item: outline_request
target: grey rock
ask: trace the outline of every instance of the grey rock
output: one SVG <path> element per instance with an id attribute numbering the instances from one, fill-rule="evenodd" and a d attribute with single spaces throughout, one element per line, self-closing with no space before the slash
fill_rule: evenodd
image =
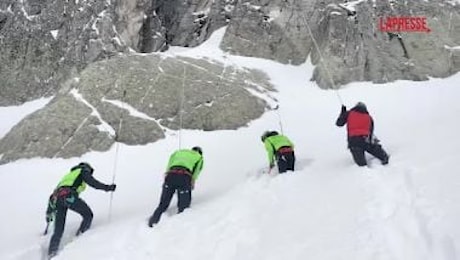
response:
<path id="1" fill-rule="evenodd" d="M 87 0 L 71 1 L 49 0 L 2 0 L 0 4 L 0 44 L 2 48 L 0 55 L 0 106 L 14 105 L 45 96 L 50 96 L 56 93 L 64 82 L 74 77 L 89 64 L 96 61 L 109 58 L 117 54 L 131 51 L 144 53 L 165 50 L 171 45 L 186 46 L 196 46 L 208 38 L 212 32 L 228 23 L 236 0 L 195 0 L 187 2 L 176 0 L 109 0 L 105 1 Z"/>
<path id="2" fill-rule="evenodd" d="M 90 150 L 100 151 L 107 150 L 112 143 L 108 137 L 107 133 L 98 130 L 99 123 L 96 117 L 92 116 L 90 109 L 70 96 L 62 96 L 53 100 L 47 107 L 36 112 L 26 117 L 7 134 L 0 142 L 0 149 L 3 155 L 1 159 L 2 162 L 7 162 L 23 158 L 42 157 L 53 158 L 58 157 L 67 158 L 73 155 L 82 154 Z"/>
<path id="3" fill-rule="evenodd" d="M 339 87 L 352 81 L 370 81 L 382 83 L 399 79 L 418 80 L 425 80 L 429 77 L 446 77 L 459 71 L 458 62 L 458 49 L 444 47 L 447 46 L 460 46 L 460 6 L 448 1 L 427 1 L 419 0 L 407 2 L 397 1 L 359 1 L 325 0 L 310 1 L 300 0 L 278 1 L 266 1 L 244 0 L 237 5 L 221 46 L 225 50 L 235 54 L 273 59 L 283 63 L 301 64 L 309 57 L 316 66 L 312 79 L 322 88 Z M 400 33 L 399 38 L 377 30 L 378 18 L 388 16 L 426 16 L 431 33 Z M 317 41 L 321 56 L 317 51 L 311 36 Z"/>
<path id="4" fill-rule="evenodd" d="M 115 16 L 116 20 L 115 24 L 120 37 L 124 44 L 137 51 L 139 51 L 140 41 L 140 31 L 145 21 L 146 11 L 150 9 L 152 2 L 151 0 L 124 0 L 122 1 L 117 1 L 115 8 Z"/>
<path id="5" fill-rule="evenodd" d="M 431 1 L 419 0 L 409 1 L 283 0 L 189 0 L 113 0 L 103 1 L 89 0 L 69 1 L 47 0 L 2 0 L 0 4 L 0 79 L 0 106 L 19 104 L 36 98 L 55 94 L 67 80 L 77 76 L 88 64 L 130 51 L 146 53 L 165 50 L 172 45 L 191 47 L 199 45 L 217 29 L 228 24 L 221 48 L 234 54 L 272 59 L 284 63 L 301 64 L 309 57 L 316 66 L 312 79 L 322 87 L 337 87 L 355 81 L 370 81 L 381 83 L 399 79 L 424 80 L 430 77 L 445 77 L 459 71 L 458 48 L 452 48 L 460 45 L 460 6 L 451 1 Z M 390 36 L 377 30 L 378 17 L 389 16 L 426 15 L 432 33 L 401 33 L 401 39 Z M 323 58 L 319 55 L 312 39 L 316 40 Z M 310 28 L 313 39 L 307 27 L 307 22 Z"/>
<path id="6" fill-rule="evenodd" d="M 0 4 L 0 43 L 2 50 L 0 54 L 0 106 L 19 104 L 35 98 L 54 95 L 64 82 L 76 75 L 90 63 L 99 60 L 108 58 L 117 53 L 126 52 L 130 48 L 136 50 L 139 44 L 139 33 L 144 17 L 144 8 L 149 8 L 150 0 L 97 1 L 93 0 L 68 1 L 54 0 L 3 0 Z"/>
<path id="7" fill-rule="evenodd" d="M 305 13 L 306 17 L 310 17 L 313 13 L 313 1 L 298 2 L 288 1 L 254 1 L 244 0 L 238 2 L 233 13 L 233 17 L 228 27 L 221 46 L 222 49 L 231 53 L 239 55 L 259 57 L 275 60 L 284 63 L 300 64 L 304 62 L 310 52 L 311 44 L 311 40 L 303 22 L 301 14 Z"/>
<path id="8" fill-rule="evenodd" d="M 89 0 L 69 1 L 47 0 L 2 0 L 0 4 L 0 106 L 19 104 L 39 97 L 55 95 L 53 101 L 45 108 L 27 117 L 0 141 L 0 163 L 37 156 L 48 157 L 65 157 L 78 156 L 89 151 L 106 151 L 116 142 L 132 145 L 150 143 L 164 137 L 164 131 L 182 128 L 211 130 L 222 129 L 235 129 L 260 116 L 267 108 L 265 101 L 255 97 L 252 92 L 265 93 L 273 90 L 265 73 L 246 69 L 241 70 L 212 61 L 153 54 L 147 56 L 125 55 L 132 52 L 152 52 L 165 50 L 172 45 L 191 47 L 199 45 L 221 26 L 229 25 L 220 48 L 233 54 L 260 57 L 297 65 L 309 59 L 316 66 L 312 78 L 321 88 L 336 88 L 354 81 L 368 81 L 383 83 L 399 79 L 425 80 L 431 77 L 446 77 L 460 71 L 460 6 L 451 1 L 358 1 L 336 0 L 189 0 L 115 0 L 101 1 Z M 410 33 L 390 34 L 379 31 L 377 26 L 380 16 L 427 16 L 431 33 Z"/>
<path id="9" fill-rule="evenodd" d="M 143 52 L 147 52 L 166 49 L 169 45 L 191 47 L 199 45 L 211 35 L 215 30 L 224 26 L 230 21 L 231 15 L 236 4 L 237 0 L 193 0 L 189 1 L 175 0 L 158 0 L 153 2 L 151 8 L 147 13 L 147 18 L 142 31 L 143 44 L 142 48 Z"/>
<path id="10" fill-rule="evenodd" d="M 5 163 L 22 158 L 41 157 L 53 158 L 79 156 L 89 151 L 104 151 L 109 149 L 115 141 L 131 145 L 147 144 L 164 138 L 164 131 L 169 129 L 176 130 L 180 128 L 209 130 L 224 129 L 235 129 L 245 125 L 250 121 L 261 116 L 268 107 L 266 102 L 251 93 L 267 94 L 274 90 L 265 74 L 259 71 L 229 67 L 215 61 L 151 54 L 147 56 L 132 55 L 115 57 L 90 64 L 78 77 L 69 81 L 58 91 L 56 96 L 47 106 L 25 118 L 8 133 L 0 142 L 0 163 Z"/>

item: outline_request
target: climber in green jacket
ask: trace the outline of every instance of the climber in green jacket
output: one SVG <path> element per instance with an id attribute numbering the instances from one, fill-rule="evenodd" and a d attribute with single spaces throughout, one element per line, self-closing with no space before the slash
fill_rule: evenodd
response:
<path id="1" fill-rule="evenodd" d="M 54 220 L 54 232 L 51 238 L 48 251 L 48 254 L 50 258 L 56 255 L 59 247 L 60 242 L 64 229 L 67 211 L 69 209 L 76 212 L 82 216 L 83 220 L 77 232 L 78 235 L 86 231 L 90 228 L 93 216 L 92 212 L 88 205 L 78 195 L 85 190 L 87 185 L 97 189 L 108 191 L 113 191 L 117 188 L 115 184 L 107 185 L 99 182 L 92 176 L 94 169 L 87 163 L 83 162 L 73 167 L 61 180 L 53 192 L 50 196 L 46 213 L 46 221 L 49 223 Z"/>
<path id="2" fill-rule="evenodd" d="M 166 171 L 159 205 L 149 219 L 148 223 L 149 227 L 153 227 L 153 225 L 159 222 L 161 216 L 167 209 L 175 192 L 177 191 L 178 197 L 178 213 L 181 213 L 185 209 L 189 207 L 191 203 L 191 193 L 195 183 L 203 167 L 203 153 L 201 147 L 196 146 L 191 149 L 184 149 L 176 151 L 170 156 Z"/>
<path id="3" fill-rule="evenodd" d="M 269 168 L 271 169 L 274 167 L 275 159 L 276 159 L 278 167 L 279 173 L 283 173 L 289 170 L 294 171 L 295 160 L 294 147 L 293 143 L 289 139 L 287 136 L 281 135 L 276 131 L 267 131 L 262 135 L 261 139 L 265 146 L 267 152 L 269 164 Z"/>

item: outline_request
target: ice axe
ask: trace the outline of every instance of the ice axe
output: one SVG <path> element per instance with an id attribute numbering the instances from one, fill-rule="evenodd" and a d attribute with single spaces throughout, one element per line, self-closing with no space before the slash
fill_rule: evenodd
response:
<path id="1" fill-rule="evenodd" d="M 51 222 L 47 222 L 44 232 L 43 231 L 43 236 L 47 235 L 48 233 L 49 223 Z"/>

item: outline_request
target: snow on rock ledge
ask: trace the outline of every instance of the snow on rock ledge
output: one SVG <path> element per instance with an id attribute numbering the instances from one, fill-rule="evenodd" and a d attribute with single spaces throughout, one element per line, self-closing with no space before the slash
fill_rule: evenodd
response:
<path id="1" fill-rule="evenodd" d="M 268 106 L 266 100 L 261 98 L 273 89 L 264 73 L 252 70 L 238 69 L 213 61 L 163 55 L 150 55 L 144 56 L 121 56 L 91 64 L 77 78 L 70 81 L 59 91 L 57 96 L 44 108 L 26 117 L 7 134 L 0 142 L 1 164 L 22 158 L 41 157 L 53 158 L 58 157 L 68 158 L 81 155 L 89 151 L 106 151 L 116 141 L 131 145 L 139 145 L 157 141 L 165 136 L 163 132 L 169 129 L 176 130 L 180 128 L 180 118 L 182 110 L 182 128 L 210 130 L 225 129 L 235 129 L 246 125 L 249 121 L 260 117 Z"/>

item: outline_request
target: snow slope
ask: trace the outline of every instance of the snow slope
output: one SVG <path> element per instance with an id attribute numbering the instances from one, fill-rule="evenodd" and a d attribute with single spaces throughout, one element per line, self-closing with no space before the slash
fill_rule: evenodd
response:
<path id="1" fill-rule="evenodd" d="M 279 102 L 280 110 L 268 112 L 247 127 L 234 131 L 182 131 L 182 147 L 203 146 L 205 165 L 193 195 L 192 207 L 180 215 L 175 215 L 175 201 L 155 229 L 149 229 L 145 222 L 158 203 L 163 174 L 169 154 L 178 148 L 178 133 L 172 133 L 164 140 L 145 146 L 119 146 L 118 162 L 114 167 L 115 147 L 104 153 L 91 153 L 77 159 L 40 159 L 24 160 L 0 166 L 2 209 L 0 216 L 0 259 L 38 259 L 47 239 L 40 236 L 44 226 L 44 212 L 48 196 L 62 175 L 72 166 L 82 160 L 94 165 L 96 178 L 109 183 L 115 171 L 118 187 L 113 198 L 113 213 L 109 222 L 109 193 L 89 189 L 81 195 L 93 209 L 95 216 L 92 229 L 77 239 L 72 239 L 80 220 L 79 216 L 69 212 L 61 252 L 56 259 L 261 259 L 369 260 L 452 260 L 460 258 L 460 196 L 458 118 L 460 107 L 459 74 L 446 79 L 432 79 L 426 82 L 401 81 L 383 85 L 373 85 L 369 83 L 353 83 L 338 92 L 321 90 L 311 81 L 312 67 L 309 62 L 301 66 L 284 65 L 261 59 L 232 56 L 221 52 L 217 47 L 224 32 L 220 29 L 209 41 L 194 49 L 175 48 L 165 55 L 177 55 L 212 58 L 228 64 L 260 69 L 268 73 L 279 92 L 271 93 Z M 365 101 L 375 120 L 376 133 L 391 156 L 390 165 L 382 167 L 377 160 L 370 160 L 371 168 L 359 168 L 353 164 L 346 146 L 345 129 L 333 125 L 340 109 L 337 93 L 349 107 L 359 101 Z M 286 175 L 265 174 L 267 162 L 260 136 L 265 129 L 280 130 L 279 117 L 284 131 L 296 144 L 297 171 Z"/>

